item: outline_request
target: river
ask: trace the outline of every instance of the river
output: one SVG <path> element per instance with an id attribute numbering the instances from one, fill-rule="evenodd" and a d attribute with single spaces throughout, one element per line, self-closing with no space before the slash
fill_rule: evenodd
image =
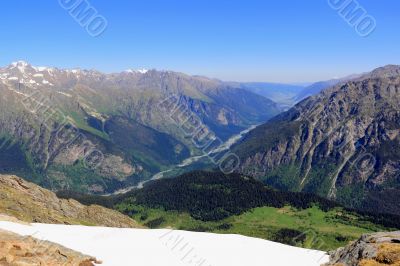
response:
<path id="1" fill-rule="evenodd" d="M 148 180 L 140 182 L 138 185 L 129 187 L 116 191 L 111 195 L 117 195 L 126 193 L 133 189 L 138 188 L 142 188 L 147 183 L 151 181 L 162 179 L 166 173 L 173 171 L 173 170 L 189 166 L 190 165 L 201 160 L 201 159 L 206 158 L 213 154 L 229 150 L 232 146 L 242 139 L 244 135 L 257 127 L 259 125 L 252 125 L 252 126 L 231 137 L 225 142 L 221 145 L 215 149 L 209 152 L 202 155 L 193 156 L 186 159 L 181 163 L 171 167 L 170 169 L 160 172 L 152 176 L 152 178 Z"/>

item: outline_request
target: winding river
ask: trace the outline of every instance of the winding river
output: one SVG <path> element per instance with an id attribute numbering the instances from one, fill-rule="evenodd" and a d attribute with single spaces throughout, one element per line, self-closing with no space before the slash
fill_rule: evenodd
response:
<path id="1" fill-rule="evenodd" d="M 111 195 L 117 195 L 126 193 L 133 189 L 138 188 L 142 188 L 147 183 L 151 181 L 158 180 L 164 178 L 165 174 L 177 169 L 189 166 L 192 164 L 210 156 L 210 155 L 228 150 L 235 144 L 242 139 L 244 135 L 245 135 L 249 132 L 257 127 L 259 125 L 252 125 L 252 126 L 231 137 L 224 143 L 215 149 L 209 152 L 202 155 L 193 156 L 186 159 L 181 163 L 171 167 L 170 169 L 160 172 L 152 176 L 152 178 L 148 180 L 140 182 L 138 185 L 129 187 L 116 191 Z"/>

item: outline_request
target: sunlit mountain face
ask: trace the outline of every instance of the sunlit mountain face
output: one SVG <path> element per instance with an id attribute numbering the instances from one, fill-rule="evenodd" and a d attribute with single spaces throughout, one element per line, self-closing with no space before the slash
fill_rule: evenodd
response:
<path id="1" fill-rule="evenodd" d="M 34 67 L 22 60 L 0 69 L 1 111 L 1 131 L 0 172 L 19 174 L 28 179 L 53 189 L 65 189 L 69 188 L 94 193 L 108 193 L 125 187 L 134 185 L 173 165 L 179 164 L 191 156 L 202 155 L 202 150 L 195 146 L 190 135 L 182 129 L 182 121 L 177 121 L 178 114 L 183 119 L 197 119 L 199 128 L 223 142 L 251 126 L 262 123 L 279 113 L 281 109 L 273 101 L 242 89 L 232 87 L 220 81 L 167 71 L 145 70 L 136 71 L 130 70 L 119 73 L 106 74 L 93 70 L 74 69 L 70 70 L 47 67 Z M 173 105 L 166 108 L 160 108 L 170 99 L 174 99 Z"/>

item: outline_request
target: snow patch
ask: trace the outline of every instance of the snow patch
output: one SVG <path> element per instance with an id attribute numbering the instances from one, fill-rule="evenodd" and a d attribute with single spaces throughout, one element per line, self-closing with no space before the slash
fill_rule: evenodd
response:
<path id="1" fill-rule="evenodd" d="M 49 68 L 45 67 L 41 66 L 43 67 L 33 67 L 33 69 L 39 72 L 42 72 L 47 70 Z"/>
<path id="2" fill-rule="evenodd" d="M 138 70 L 137 71 L 137 72 L 142 74 L 146 74 L 149 70 L 145 69 L 140 69 Z"/>
<path id="3" fill-rule="evenodd" d="M 42 80 L 42 84 L 52 86 L 54 85 L 48 81 L 44 79 Z"/>
<path id="4" fill-rule="evenodd" d="M 124 229 L 96 227 L 38 224 L 26 225 L 8 222 L 0 222 L 0 229 L 7 230 L 25 236 L 33 236 L 38 239 L 50 241 L 91 256 L 95 257 L 103 262 L 102 266 L 138 265 L 143 266 L 165 265 L 184 266 L 198 265 L 211 266 L 241 266 L 245 265 L 258 266 L 272 265 L 277 266 L 318 266 L 329 261 L 325 252 L 316 251 L 292 247 L 264 240 L 235 235 L 222 235 L 206 233 L 198 233 L 182 231 L 139 229 Z"/>
<path id="5" fill-rule="evenodd" d="M 139 69 L 137 70 L 129 69 L 124 72 L 129 73 L 136 73 L 145 74 L 150 70 L 144 69 Z"/>
<path id="6" fill-rule="evenodd" d="M 59 91 L 56 92 L 67 97 L 72 97 L 72 95 L 70 95 L 70 94 Z"/>

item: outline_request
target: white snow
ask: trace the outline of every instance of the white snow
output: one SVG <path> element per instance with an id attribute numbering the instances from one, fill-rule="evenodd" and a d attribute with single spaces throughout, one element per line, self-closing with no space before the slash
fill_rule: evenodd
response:
<path id="1" fill-rule="evenodd" d="M 130 73 L 136 73 L 145 74 L 150 70 L 145 69 L 141 69 L 135 70 L 131 69 L 127 69 L 126 71 L 125 69 L 125 72 Z"/>
<path id="2" fill-rule="evenodd" d="M 19 61 L 13 62 L 10 64 L 14 67 L 18 66 L 18 65 L 22 66 L 26 66 L 29 64 L 25 61 L 21 60 Z"/>
<path id="3" fill-rule="evenodd" d="M 54 69 L 52 68 L 46 68 L 47 71 L 49 75 L 53 76 Z"/>
<path id="4" fill-rule="evenodd" d="M 44 75 L 40 73 L 37 73 L 32 76 L 34 77 L 43 77 Z"/>
<path id="5" fill-rule="evenodd" d="M 18 77 L 9 77 L 8 80 L 19 80 Z"/>
<path id="6" fill-rule="evenodd" d="M 170 230 L 126 229 L 95 227 L 38 224 L 26 225 L 8 222 L 0 222 L 0 228 L 25 236 L 31 235 L 39 239 L 50 241 L 95 257 L 103 262 L 102 266 L 119 266 L 123 265 L 152 266 L 160 265 L 171 266 L 242 266 L 246 265 L 257 266 L 269 265 L 274 266 L 318 266 L 328 261 L 328 256 L 323 252 L 296 248 L 268 241 L 236 235 L 223 235 Z"/>
<path id="7" fill-rule="evenodd" d="M 47 70 L 47 67 L 40 66 L 42 67 L 38 66 L 40 67 L 33 67 L 35 70 L 41 72 Z"/>
<path id="8" fill-rule="evenodd" d="M 48 81 L 44 79 L 42 80 L 42 84 L 47 85 L 53 86 L 53 84 Z"/>
<path id="9" fill-rule="evenodd" d="M 139 69 L 136 71 L 142 74 L 146 74 L 149 70 L 145 69 Z"/>
<path id="10" fill-rule="evenodd" d="M 23 61 L 19 61 L 15 62 L 12 62 L 11 65 L 13 68 L 17 67 L 21 73 L 24 73 L 25 72 L 25 68 L 29 65 L 27 62 Z"/>
<path id="11" fill-rule="evenodd" d="M 59 91 L 56 92 L 67 97 L 72 97 L 72 95 L 70 94 Z"/>

